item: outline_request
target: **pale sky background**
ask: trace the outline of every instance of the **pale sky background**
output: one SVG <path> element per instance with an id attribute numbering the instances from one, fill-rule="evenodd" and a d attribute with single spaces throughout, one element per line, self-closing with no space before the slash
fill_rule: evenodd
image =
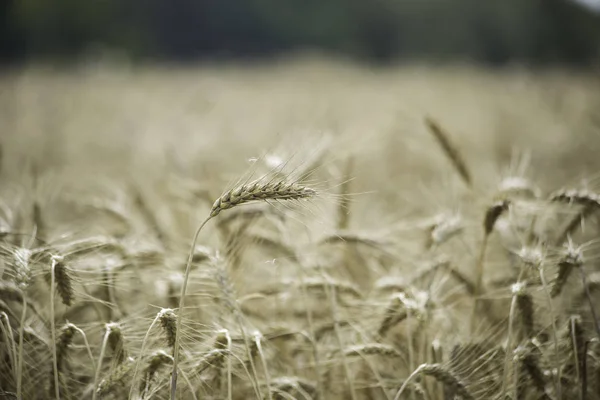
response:
<path id="1" fill-rule="evenodd" d="M 600 0 L 572 0 L 583 5 L 596 12 L 600 12 Z"/>

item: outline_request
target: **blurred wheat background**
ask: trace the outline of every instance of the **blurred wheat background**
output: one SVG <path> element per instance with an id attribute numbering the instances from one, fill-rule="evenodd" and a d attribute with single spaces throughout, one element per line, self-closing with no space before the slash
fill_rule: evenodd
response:
<path id="1" fill-rule="evenodd" d="M 490 399 L 600 399 L 600 265 L 596 254 L 600 227 L 600 76 L 595 68 L 598 55 L 597 17 L 592 8 L 560 1 L 499 10 L 455 2 L 454 8 L 435 1 L 426 6 L 386 5 L 303 9 L 307 15 L 339 23 L 318 37 L 319 22 L 291 25 L 291 15 L 267 1 L 247 17 L 211 2 L 200 2 L 202 13 L 183 0 L 169 8 L 157 1 L 136 16 L 165 16 L 158 27 L 133 17 L 129 36 L 116 18 L 112 36 L 95 26 L 122 14 L 119 5 L 95 10 L 63 1 L 53 10 L 35 1 L 8 4 L 2 51 L 6 58 L 0 81 L 0 398 L 13 399 Z M 515 17 L 477 37 L 478 29 L 465 29 L 471 41 L 443 42 L 444 32 L 411 41 L 422 25 L 402 25 L 401 21 L 453 21 L 456 29 L 471 12 L 478 28 L 501 15 Z M 202 18 L 211 22 L 181 38 L 179 30 Z M 527 17 L 543 10 L 545 16 L 529 31 Z M 342 30 L 358 18 L 360 30 Z M 209 32 L 213 40 L 191 40 Z M 195 242 L 193 234 L 208 217 Z"/>

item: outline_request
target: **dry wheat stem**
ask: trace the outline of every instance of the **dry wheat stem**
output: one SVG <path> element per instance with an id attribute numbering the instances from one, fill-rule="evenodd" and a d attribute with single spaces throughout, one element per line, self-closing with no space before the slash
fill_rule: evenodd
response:
<path id="1" fill-rule="evenodd" d="M 103 337 L 102 343 L 101 345 L 100 354 L 94 378 L 92 400 L 96 400 L 99 389 L 99 382 L 103 361 L 105 354 L 107 345 L 111 336 L 113 327 L 113 323 L 109 323 L 105 325 L 105 333 Z"/>
<path id="2" fill-rule="evenodd" d="M 508 210 L 510 203 L 508 200 L 503 200 L 495 203 L 486 210 L 483 226 L 484 230 L 484 234 L 476 267 L 475 296 L 480 296 L 482 293 L 483 283 L 484 267 L 487 249 L 490 236 L 494 229 L 496 223 L 500 216 Z M 476 318 L 475 318 L 479 304 L 480 299 L 477 297 L 474 300 L 473 309 L 471 319 L 471 332 L 474 333 L 476 327 L 475 322 Z"/>
<path id="3" fill-rule="evenodd" d="M 227 360 L 227 400 L 232 400 L 233 396 L 232 375 L 232 357 L 228 357 Z M 223 334 L 226 340 L 225 344 L 225 348 L 228 353 L 231 354 L 231 345 L 232 341 L 231 336 L 228 330 L 225 329 L 220 333 Z M 217 339 L 217 348 L 223 347 L 223 342 Z"/>
<path id="4" fill-rule="evenodd" d="M 6 345 L 10 347 L 8 351 L 9 358 L 13 372 L 15 375 L 15 382 L 19 379 L 17 378 L 18 370 L 16 363 L 17 357 L 17 349 L 10 323 L 8 316 L 5 312 L 1 312 L 0 316 L 2 319 L 0 322 L 0 327 L 2 331 Z"/>
<path id="5" fill-rule="evenodd" d="M 322 372 L 320 359 L 317 344 L 317 332 L 314 325 L 313 313 L 312 308 L 308 304 L 308 299 L 307 288 L 305 284 L 305 276 L 304 267 L 301 270 L 301 283 L 300 287 L 302 292 L 302 304 L 305 314 L 308 326 L 308 338 L 311 345 L 313 359 L 317 376 L 317 380 L 316 391 L 319 397 L 322 395 L 321 386 L 321 380 Z"/>
<path id="6" fill-rule="evenodd" d="M 463 398 L 463 400 L 475 400 L 473 396 L 468 392 L 463 383 L 462 383 L 453 375 L 439 364 L 422 364 L 414 370 L 404 382 L 396 394 L 393 400 L 399 400 L 411 381 L 418 375 L 422 373 L 432 377 L 447 386 L 449 386 L 457 390 L 457 394 Z"/>
<path id="7" fill-rule="evenodd" d="M 299 199 L 311 197 L 316 195 L 316 191 L 301 185 L 293 183 L 286 183 L 285 181 L 262 183 L 259 180 L 240 186 L 227 192 L 215 201 L 209 215 L 201 224 L 196 231 L 193 238 L 191 247 L 186 265 L 179 303 L 176 334 L 173 358 L 173 368 L 171 380 L 171 400 L 176 400 L 177 379 L 181 330 L 185 300 L 186 290 L 189 278 L 190 270 L 197 240 L 202 229 L 208 221 L 215 217 L 223 210 L 229 209 L 241 204 L 263 200 L 286 200 Z"/>
<path id="8" fill-rule="evenodd" d="M 55 316 L 54 293 L 55 282 L 56 274 L 56 266 L 58 262 L 58 258 L 52 257 L 51 274 L 50 304 L 50 322 L 51 326 L 52 348 L 53 370 L 54 378 L 54 394 L 56 399 L 60 400 L 59 376 L 56 346 Z"/>
<path id="9" fill-rule="evenodd" d="M 590 289 L 590 287 L 587 282 L 586 274 L 584 270 L 584 266 L 582 265 L 578 268 L 579 270 L 583 286 L 590 306 L 590 310 L 592 315 L 595 330 L 598 337 L 600 340 L 600 320 L 596 314 L 596 310 Z"/>
<path id="10" fill-rule="evenodd" d="M 24 354 L 23 356 L 24 338 L 24 328 L 26 320 L 27 310 L 27 301 L 25 300 L 25 296 L 23 296 L 22 311 L 19 330 L 19 345 L 18 349 L 17 382 L 17 398 L 22 400 L 22 386 L 23 368 Z"/>
<path id="11" fill-rule="evenodd" d="M 358 400 L 355 393 L 354 382 L 351 376 L 350 370 L 347 362 L 346 355 L 343 350 L 344 348 L 342 337 L 337 319 L 337 308 L 336 293 L 336 289 L 333 285 L 329 285 L 327 292 L 330 298 L 331 306 L 331 312 L 333 320 L 335 336 L 337 343 L 341 353 L 342 362 L 347 383 L 349 387 L 352 400 Z"/>
<path id="12" fill-rule="evenodd" d="M 510 309 L 508 319 L 507 339 L 505 356 L 503 374 L 501 394 L 507 394 L 506 390 L 508 383 L 511 357 L 513 352 L 513 337 L 514 315 L 516 311 L 518 295 L 520 291 L 524 290 L 523 276 L 525 275 L 525 264 L 522 264 L 517 282 L 512 287 L 512 295 Z"/>
<path id="13" fill-rule="evenodd" d="M 265 376 L 265 380 L 267 387 L 267 395 L 269 400 L 272 400 L 271 387 L 271 381 L 265 357 L 262 349 L 261 340 L 261 335 L 258 331 L 254 335 L 254 342 L 261 360 L 264 374 Z"/>
<path id="14" fill-rule="evenodd" d="M 577 316 L 571 316 L 569 319 L 569 325 L 570 337 L 573 353 L 575 363 L 576 375 L 578 381 L 580 381 L 582 372 L 580 363 L 586 356 L 583 349 L 584 349 L 585 339 L 584 341 L 580 318 Z"/>
<path id="15" fill-rule="evenodd" d="M 78 327 L 74 325 L 73 324 L 73 328 L 82 336 L 84 343 L 85 346 L 92 365 L 92 369 L 95 370 L 96 366 L 95 362 L 89 343 L 87 339 L 87 336 L 83 330 Z"/>
<path id="16" fill-rule="evenodd" d="M 176 334 L 173 352 L 173 369 L 171 377 L 171 400 L 176 400 L 176 390 L 178 369 L 177 371 L 179 356 L 179 345 L 181 333 L 183 308 L 185 304 L 185 297 L 188 280 L 193 257 L 196 243 L 201 230 L 212 217 L 210 216 L 205 219 L 196 231 L 192 241 L 191 249 L 188 258 L 184 275 L 184 279 L 181 290 L 178 310 L 178 314 L 176 328 Z"/>
<path id="17" fill-rule="evenodd" d="M 219 286 L 221 293 L 225 296 L 225 301 L 229 310 L 233 316 L 236 324 L 241 334 L 246 352 L 247 361 L 250 366 L 252 373 L 250 377 L 252 380 L 254 390 L 257 397 L 263 399 L 254 361 L 256 349 L 255 343 L 249 341 L 244 324 L 243 315 L 233 292 L 233 286 L 230 281 L 227 272 L 224 268 L 217 268 L 215 278 Z"/>
<path id="18" fill-rule="evenodd" d="M 145 346 L 147 342 L 150 333 L 155 324 L 163 318 L 163 315 L 168 312 L 172 312 L 172 309 L 161 309 L 151 323 L 147 330 L 142 342 L 140 350 L 134 370 L 133 375 L 131 381 L 130 391 L 129 392 L 128 399 L 132 398 L 135 385 L 135 380 L 144 354 Z"/>
<path id="19" fill-rule="evenodd" d="M 540 265 L 539 270 L 539 274 L 543 289 L 547 299 L 550 314 L 552 329 L 552 337 L 553 341 L 556 360 L 557 364 L 559 361 L 559 347 L 557 334 L 556 319 L 557 317 L 554 311 L 554 308 L 552 304 L 552 298 L 546 280 L 542 267 Z M 555 380 L 556 391 L 559 399 L 562 397 L 562 391 L 561 376 L 562 370 L 558 364 L 557 367 L 557 376 Z"/>

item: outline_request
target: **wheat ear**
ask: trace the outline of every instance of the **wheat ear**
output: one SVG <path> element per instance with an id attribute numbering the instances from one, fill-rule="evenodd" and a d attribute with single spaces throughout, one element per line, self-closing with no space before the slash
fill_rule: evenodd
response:
<path id="1" fill-rule="evenodd" d="M 378 332 L 379 337 L 384 337 L 389 330 L 396 325 L 408 317 L 407 311 L 403 309 L 403 303 L 398 296 L 393 296 L 389 304 L 386 308 L 385 316 L 382 322 L 379 327 Z"/>
<path id="2" fill-rule="evenodd" d="M 404 382 L 396 394 L 393 400 L 399 400 L 410 382 L 419 374 L 423 374 L 434 378 L 445 385 L 445 386 L 453 388 L 457 394 L 465 400 L 476 400 L 468 391 L 463 383 L 454 375 L 440 364 L 421 364 Z"/>
<path id="3" fill-rule="evenodd" d="M 464 182 L 468 187 L 472 187 L 472 182 L 471 175 L 467 166 L 457 147 L 451 142 L 449 135 L 432 117 L 426 117 L 425 122 L 426 126 L 436 139 L 452 163 Z"/>
<path id="4" fill-rule="evenodd" d="M 183 310 L 185 303 L 185 297 L 192 261 L 197 240 L 202 229 L 208 221 L 217 216 L 221 211 L 232 208 L 239 205 L 255 201 L 280 200 L 293 200 L 309 198 L 314 196 L 318 193 L 311 188 L 295 183 L 290 183 L 283 180 L 264 182 L 257 180 L 252 182 L 239 186 L 227 192 L 215 201 L 211 209 L 208 217 L 200 224 L 193 237 L 191 246 L 186 265 L 179 303 L 173 359 L 173 369 L 171 379 L 171 400 L 176 400 L 176 395 L 179 354 L 179 347 Z"/>
<path id="5" fill-rule="evenodd" d="M 117 387 L 122 387 L 125 385 L 125 381 L 134 365 L 133 361 L 129 359 L 112 370 L 108 377 L 104 379 L 98 384 L 96 389 L 96 383 L 94 383 L 94 387 L 93 398 L 97 396 L 103 397 Z"/>
<path id="6" fill-rule="evenodd" d="M 534 320 L 534 315 L 533 300 L 530 294 L 526 292 L 524 285 L 515 295 L 516 297 L 516 304 L 519 310 L 521 318 L 522 325 L 525 335 L 526 339 L 531 339 L 534 335 L 534 329 L 535 325 Z"/>
<path id="7" fill-rule="evenodd" d="M 546 387 L 546 378 L 539 364 L 539 355 L 535 351 L 540 352 L 530 340 L 525 346 L 524 353 L 520 360 L 522 365 L 532 381 L 535 388 L 541 395 L 544 400 L 549 400 L 545 387 Z"/>
<path id="8" fill-rule="evenodd" d="M 291 390 L 295 390 L 299 392 L 306 399 L 316 399 L 318 391 L 316 385 L 311 382 L 302 379 L 298 377 L 286 376 L 276 378 L 272 381 L 274 392 L 281 393 L 281 392 L 286 393 Z"/>
<path id="9" fill-rule="evenodd" d="M 344 349 L 344 354 L 347 356 L 360 356 L 360 357 L 368 355 L 379 355 L 391 358 L 403 358 L 403 354 L 399 353 L 393 346 L 377 343 L 369 343 L 367 344 L 355 345 L 348 347 Z"/>
<path id="10" fill-rule="evenodd" d="M 60 256 L 52 256 L 53 270 L 56 285 L 56 289 L 61 298 L 63 304 L 67 306 L 71 306 L 73 302 L 74 292 L 72 284 L 72 280 L 68 270 L 64 262 L 64 258 Z"/>
<path id="11" fill-rule="evenodd" d="M 139 389 L 142 398 L 144 398 L 156 373 L 160 367 L 169 363 L 172 362 L 172 357 L 163 351 L 159 350 L 151 356 L 145 371 L 143 380 L 140 383 Z"/>
<path id="12" fill-rule="evenodd" d="M 484 234 L 479 256 L 476 265 L 476 277 L 474 289 L 475 289 L 475 296 L 481 296 L 482 292 L 483 282 L 484 265 L 486 256 L 489 238 L 494 229 L 496 223 L 501 216 L 508 210 L 510 203 L 508 200 L 504 200 L 495 203 L 487 209 L 484 219 L 483 227 L 484 229 Z M 471 331 L 475 331 L 475 318 L 478 307 L 478 298 L 476 297 L 474 302 L 472 315 L 471 318 Z"/>

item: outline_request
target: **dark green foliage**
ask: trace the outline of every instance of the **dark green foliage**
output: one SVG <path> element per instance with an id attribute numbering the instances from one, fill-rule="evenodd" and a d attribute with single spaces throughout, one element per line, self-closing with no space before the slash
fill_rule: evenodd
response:
<path id="1" fill-rule="evenodd" d="M 316 48 L 374 61 L 388 61 L 399 58 L 437 59 L 464 58 L 496 65 L 514 61 L 588 64 L 598 58 L 600 32 L 600 17 L 573 2 L 564 0 L 483 2 L 472 0 L 430 0 L 425 2 L 384 0 L 279 1 L 275 0 L 150 0 L 94 0 L 88 1 L 62 0 L 51 2 L 37 0 L 9 1 L 4 6 L 5 23 L 0 33 L 8 39 L 0 41 L 1 51 L 9 57 L 69 57 L 92 53 L 105 48 L 123 50 L 130 55 L 181 60 L 209 57 L 252 57 L 308 48 Z"/>

